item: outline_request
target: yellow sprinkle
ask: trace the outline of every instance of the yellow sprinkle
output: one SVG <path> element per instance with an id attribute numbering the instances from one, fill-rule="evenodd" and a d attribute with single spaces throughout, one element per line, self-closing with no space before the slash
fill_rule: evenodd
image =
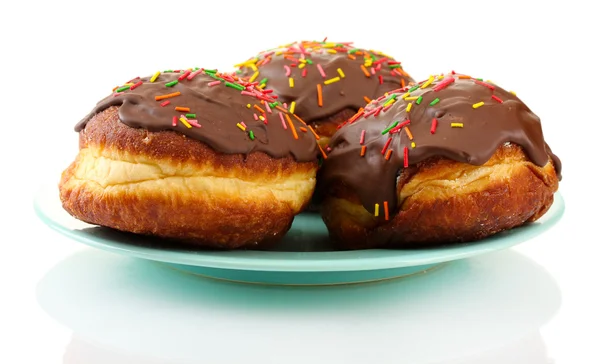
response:
<path id="1" fill-rule="evenodd" d="M 249 80 L 250 83 L 254 82 L 257 78 L 259 76 L 259 72 L 258 71 L 254 72 L 254 73 Z"/>
<path id="2" fill-rule="evenodd" d="M 406 108 L 406 111 L 407 113 L 410 112 L 410 111 L 412 107 L 412 103 L 409 103 Z"/>
<path id="3" fill-rule="evenodd" d="M 258 71 L 258 70 L 257 66 L 253 63 L 251 65 L 250 63 L 250 68 L 254 71 Z"/>
<path id="4" fill-rule="evenodd" d="M 476 109 L 484 105 L 484 104 L 483 100 L 482 102 L 476 103 L 471 106 L 475 109 Z"/>
<path id="5" fill-rule="evenodd" d="M 289 112 L 293 114 L 294 114 L 296 103 L 295 101 L 292 101 L 290 105 Z"/>
<path id="6" fill-rule="evenodd" d="M 412 142 L 411 145 L 412 148 L 415 148 L 416 146 L 415 142 Z"/>
<path id="7" fill-rule="evenodd" d="M 251 108 L 251 104 L 247 104 L 246 106 L 249 110 Z"/>
<path id="8" fill-rule="evenodd" d="M 440 75 L 436 78 L 439 80 L 443 79 L 445 77 L 442 75 Z"/>
<path id="9" fill-rule="evenodd" d="M 379 204 L 376 203 L 375 206 L 374 216 L 376 217 L 379 216 Z"/>
<path id="10" fill-rule="evenodd" d="M 182 117 L 178 119 L 188 128 L 191 128 L 192 127 L 187 121 L 185 118 Z"/>
<path id="11" fill-rule="evenodd" d="M 516 92 L 514 91 L 509 91 L 510 93 L 516 96 Z"/>
<path id="12" fill-rule="evenodd" d="M 162 72 L 157 71 L 159 72 L 157 72 L 151 77 L 150 81 L 151 83 L 155 82 L 157 78 L 158 78 L 161 73 Z"/>
<path id="13" fill-rule="evenodd" d="M 421 87 L 421 89 L 423 89 L 427 87 L 433 82 L 435 78 L 432 75 Z"/>
<path id="14" fill-rule="evenodd" d="M 408 92 L 404 94 L 400 97 L 403 99 L 405 99 L 410 96 L 410 93 Z"/>
<path id="15" fill-rule="evenodd" d="M 243 131 L 247 130 L 246 129 L 244 126 L 239 123 L 236 124 L 238 128 L 239 128 Z"/>
<path id="16" fill-rule="evenodd" d="M 235 68 L 245 67 L 249 67 L 251 64 L 255 64 L 259 59 L 258 58 L 254 58 L 247 61 L 234 65 Z"/>
<path id="17" fill-rule="evenodd" d="M 487 83 L 492 84 L 496 84 L 494 82 L 490 80 L 486 80 Z"/>
<path id="18" fill-rule="evenodd" d="M 259 118 L 262 122 L 263 121 L 266 119 L 261 115 L 260 114 Z"/>
<path id="19" fill-rule="evenodd" d="M 303 64 L 308 62 L 305 60 L 307 59 L 299 59 L 299 62 L 303 63 Z"/>
<path id="20" fill-rule="evenodd" d="M 403 98 L 408 101 L 413 101 L 418 99 L 418 97 L 416 96 L 413 96 L 409 97 Z"/>
<path id="21" fill-rule="evenodd" d="M 290 77 L 289 80 L 289 87 L 292 88 L 294 87 L 294 79 Z"/>
<path id="22" fill-rule="evenodd" d="M 345 78 L 345 75 L 341 68 L 338 68 L 337 71 L 341 78 Z"/>
<path id="23" fill-rule="evenodd" d="M 124 86 L 132 86 L 135 84 L 133 83 L 125 83 Z"/>
<path id="24" fill-rule="evenodd" d="M 333 48 L 335 45 L 336 44 L 332 42 L 328 42 L 325 44 L 321 46 L 324 48 Z"/>
<path id="25" fill-rule="evenodd" d="M 391 99 L 387 101 L 383 106 L 384 107 L 388 106 L 392 104 L 396 101 L 395 99 Z"/>
<path id="26" fill-rule="evenodd" d="M 335 77 L 330 79 L 329 79 L 325 81 L 324 82 L 325 85 L 328 85 L 332 83 L 340 81 L 340 77 Z"/>
<path id="27" fill-rule="evenodd" d="M 306 63 L 301 63 L 298 67 L 299 69 L 303 69 L 306 65 Z"/>
<path id="28" fill-rule="evenodd" d="M 365 67 L 369 67 L 372 66 L 372 59 L 369 59 L 365 60 L 365 64 L 364 62 Z"/>
<path id="29" fill-rule="evenodd" d="M 336 54 L 337 52 L 336 50 L 332 49 L 328 49 L 327 52 L 331 54 Z"/>
<path id="30" fill-rule="evenodd" d="M 463 123 L 451 123 L 451 127 L 456 128 L 461 128 L 463 127 Z"/>
<path id="31" fill-rule="evenodd" d="M 282 55 L 283 53 L 283 51 L 276 51 L 275 55 Z"/>

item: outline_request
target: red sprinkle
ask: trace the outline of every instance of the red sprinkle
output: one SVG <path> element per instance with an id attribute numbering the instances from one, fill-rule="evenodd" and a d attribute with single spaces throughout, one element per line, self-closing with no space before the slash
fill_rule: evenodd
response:
<path id="1" fill-rule="evenodd" d="M 436 130 L 438 122 L 436 118 L 433 118 L 432 121 L 432 125 L 430 130 L 431 134 L 434 134 Z"/>
<path id="2" fill-rule="evenodd" d="M 171 102 L 168 100 L 165 101 L 160 104 L 161 107 L 164 107 L 170 104 Z"/>
<path id="3" fill-rule="evenodd" d="M 138 87 L 142 85 L 142 81 L 140 81 L 136 83 L 130 87 L 130 90 L 133 90 Z"/>
<path id="4" fill-rule="evenodd" d="M 503 100 L 502 100 L 496 96 L 494 95 L 492 95 L 491 98 L 500 103 L 503 103 Z"/>
<path id="5" fill-rule="evenodd" d="M 453 78 L 449 78 L 443 81 L 434 87 L 434 91 L 439 91 L 445 88 L 455 81 L 456 80 L 452 77 Z"/>
<path id="6" fill-rule="evenodd" d="M 384 155 L 391 142 L 392 139 L 393 138 L 389 137 L 384 146 L 381 152 L 382 155 Z"/>
<path id="7" fill-rule="evenodd" d="M 307 68 L 304 68 L 302 73 L 302 77 L 306 77 L 307 73 Z"/>
<path id="8" fill-rule="evenodd" d="M 361 133 L 360 142 L 361 146 L 363 144 L 365 139 L 365 135 L 366 131 L 363 129 Z"/>
<path id="9" fill-rule="evenodd" d="M 177 126 L 177 116 L 173 116 L 172 121 L 172 126 Z"/>
<path id="10" fill-rule="evenodd" d="M 408 168 L 409 165 L 408 160 L 408 147 L 404 147 L 404 168 Z"/>
<path id="11" fill-rule="evenodd" d="M 186 70 L 183 74 L 178 77 L 178 80 L 181 81 L 190 75 L 191 71 L 190 70 Z"/>
<path id="12" fill-rule="evenodd" d="M 478 81 L 480 80 L 475 80 L 474 82 L 478 84 L 486 87 L 492 90 L 495 90 L 495 87 L 492 85 L 488 84 L 484 82 Z"/>
<path id="13" fill-rule="evenodd" d="M 435 129 L 437 129 L 437 120 L 438 119 L 434 118 L 433 119 L 431 122 L 431 134 L 435 133 Z"/>
<path id="14" fill-rule="evenodd" d="M 386 221 L 389 220 L 389 212 L 388 201 L 384 201 L 384 209 L 385 219 Z"/>
<path id="15" fill-rule="evenodd" d="M 380 74 L 379 76 L 379 83 L 382 84 L 383 84 L 383 78 Z"/>

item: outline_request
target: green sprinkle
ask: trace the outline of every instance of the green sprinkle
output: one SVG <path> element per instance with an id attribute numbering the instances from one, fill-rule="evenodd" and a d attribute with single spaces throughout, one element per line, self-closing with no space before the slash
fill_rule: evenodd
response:
<path id="1" fill-rule="evenodd" d="M 207 73 L 213 73 L 213 74 L 217 72 L 217 71 L 216 69 L 212 70 L 211 70 L 205 69 L 207 70 L 203 70 Z"/>
<path id="2" fill-rule="evenodd" d="M 356 52 L 360 50 L 357 48 L 355 48 L 350 50 L 347 52 L 350 54 L 352 54 Z"/>
<path id="3" fill-rule="evenodd" d="M 440 102 L 440 100 L 441 99 L 437 98 L 435 99 L 428 105 L 433 106 L 436 104 Z"/>
<path id="4" fill-rule="evenodd" d="M 474 78 L 477 80 L 482 82 L 483 80 L 483 78 Z"/>
<path id="5" fill-rule="evenodd" d="M 174 80 L 174 81 L 169 82 L 164 85 L 167 87 L 172 87 L 178 83 L 178 80 Z"/>
<path id="6" fill-rule="evenodd" d="M 188 118 L 196 118 L 196 114 L 194 113 L 189 113 L 184 115 Z"/>
<path id="7" fill-rule="evenodd" d="M 422 96 L 419 96 L 417 100 L 416 99 L 416 104 L 419 105 L 420 105 L 420 104 L 422 100 Z"/>
<path id="8" fill-rule="evenodd" d="M 163 71 L 163 73 L 170 73 L 174 71 L 172 70 L 167 70 Z"/>
<path id="9" fill-rule="evenodd" d="M 418 89 L 419 89 L 420 85 L 417 85 L 408 90 L 409 93 L 414 91 Z"/>
<path id="10" fill-rule="evenodd" d="M 306 62 L 311 65 L 313 64 L 313 61 L 310 59 L 306 59 Z"/>
<path id="11" fill-rule="evenodd" d="M 195 67 L 194 70 L 195 71 L 201 69 L 199 67 Z"/>
<path id="12" fill-rule="evenodd" d="M 401 68 L 401 65 L 399 64 L 394 64 L 389 66 L 390 69 Z"/>
<path id="13" fill-rule="evenodd" d="M 263 78 L 259 83 L 259 85 L 261 85 L 266 84 L 268 80 L 267 78 Z"/>
<path id="14" fill-rule="evenodd" d="M 397 121 L 392 124 L 392 125 L 387 128 L 383 130 L 381 134 L 384 135 L 388 133 L 388 132 L 399 124 L 399 121 Z"/>
<path id="15" fill-rule="evenodd" d="M 127 86 L 123 86 L 117 89 L 116 92 L 121 92 L 127 90 L 132 86 L 128 85 Z"/>
<path id="16" fill-rule="evenodd" d="M 254 140 L 255 139 L 253 131 L 251 131 L 253 130 L 249 131 L 249 136 L 251 140 Z"/>
<path id="17" fill-rule="evenodd" d="M 207 75 L 208 75 L 214 79 L 218 80 L 223 82 L 224 80 L 223 78 L 219 77 L 212 73 L 207 73 Z"/>
<path id="18" fill-rule="evenodd" d="M 279 102 L 277 101 L 272 103 L 271 103 L 268 105 L 272 108 L 274 108 L 279 105 Z"/>
<path id="19" fill-rule="evenodd" d="M 237 75 L 238 74 L 241 74 L 243 72 L 239 69 L 235 71 Z"/>
<path id="20" fill-rule="evenodd" d="M 233 83 L 226 81 L 225 84 L 228 87 L 234 88 L 241 91 L 245 90 L 245 87 L 235 83 Z"/>

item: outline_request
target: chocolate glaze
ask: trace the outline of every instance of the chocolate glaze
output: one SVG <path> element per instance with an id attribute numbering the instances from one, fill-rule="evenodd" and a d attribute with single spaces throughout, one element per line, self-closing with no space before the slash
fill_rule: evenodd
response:
<path id="1" fill-rule="evenodd" d="M 305 125 L 292 115 L 288 115 L 296 130 L 298 137 L 297 141 L 286 118 L 286 128 L 283 127 L 279 114 L 283 111 L 272 106 L 270 113 L 266 106 L 260 103 L 262 97 L 268 102 L 277 102 L 276 98 L 243 82 L 234 80 L 232 76 L 216 73 L 213 77 L 199 69 L 195 76 L 192 72 L 170 88 L 165 85 L 183 76 L 182 72 L 168 72 L 160 74 L 154 82 L 150 82 L 151 77 L 137 78 L 130 82 L 135 84 L 141 81 L 140 86 L 111 95 L 100 101 L 90 113 L 76 125 L 75 130 L 80 132 L 94 115 L 111 106 L 119 106 L 119 118 L 125 124 L 134 128 L 143 128 L 155 132 L 170 130 L 178 132 L 207 144 L 218 152 L 229 154 L 248 154 L 254 152 L 263 152 L 275 158 L 281 158 L 291 155 L 299 162 L 316 161 L 319 151 L 314 135 Z M 180 116 L 193 112 L 196 116 L 187 119 L 195 119 L 200 126 L 187 127 L 179 120 Z M 255 95 L 244 95 L 241 90 L 226 85 L 227 80 L 239 85 Z M 179 96 L 157 101 L 155 96 L 181 92 Z M 190 111 L 175 111 L 176 106 L 188 107 Z M 247 125 L 246 131 L 241 130 L 236 124 L 243 122 Z M 209 86 L 209 83 L 216 81 L 215 76 L 223 80 L 216 85 Z M 266 118 L 267 124 L 262 120 L 255 120 L 254 114 Z M 176 126 L 172 125 L 174 116 L 178 118 Z M 169 105 L 161 106 L 166 100 L 170 101 Z M 253 131 L 254 141 L 250 136 L 249 131 Z M 265 113 L 256 109 L 254 105 L 260 107 Z M 289 113 L 283 109 L 284 115 Z"/>
<path id="2" fill-rule="evenodd" d="M 295 112 L 309 123 L 334 115 L 345 109 L 357 110 L 366 104 L 365 96 L 371 99 L 391 90 L 397 89 L 414 81 L 393 58 L 379 52 L 353 48 L 350 43 L 310 42 L 305 41 L 290 44 L 283 47 L 262 52 L 257 56 L 239 65 L 240 77 L 251 77 L 258 71 L 255 81 L 267 79 L 266 86 L 280 96 L 281 101 L 290 104 L 295 101 Z M 318 105 L 317 87 L 319 83 L 322 87 L 322 106 Z M 323 82 L 340 76 L 340 81 L 327 84 Z M 321 66 L 326 76 L 322 76 L 317 66 Z M 290 87 L 289 77 L 294 79 L 294 86 Z M 369 74 L 368 78 L 360 65 L 364 66 Z M 289 67 L 290 75 L 286 75 L 286 67 Z M 339 74 L 338 69 L 342 71 L 344 78 Z M 307 61 L 303 67 L 301 59 Z"/>
<path id="3" fill-rule="evenodd" d="M 429 158 L 438 156 L 475 165 L 483 165 L 503 143 L 510 142 L 521 146 L 534 164 L 544 167 L 551 159 L 559 177 L 561 168 L 560 161 L 545 143 L 539 118 L 515 95 L 489 82 L 468 78 L 459 78 L 459 74 L 449 74 L 442 78 L 436 76 L 430 85 L 423 88 L 417 86 L 400 90 L 375 100 L 366 107 L 363 116 L 353 118 L 334 135 L 330 143 L 332 150 L 322 168 L 320 176 L 325 189 L 334 184 L 343 183 L 357 193 L 363 205 L 369 212 L 374 213 L 376 203 L 383 207 L 384 201 L 388 201 L 390 211 L 395 211 L 397 202 L 396 189 L 397 178 L 404 168 L 404 151 L 406 146 L 408 153 L 408 165 L 412 166 Z M 401 122 L 410 121 L 407 126 L 413 138 L 411 142 L 405 126 L 392 134 L 382 132 L 397 121 Z M 391 141 L 387 149 L 393 150 L 388 161 L 381 152 L 390 136 Z M 392 96 L 398 100 L 386 108 L 382 107 Z M 437 128 L 431 133 L 433 118 L 437 118 Z M 436 86 L 450 82 L 446 87 L 436 91 Z M 452 123 L 462 123 L 463 127 L 451 127 Z M 364 143 L 360 144 L 361 134 L 365 130 Z M 482 106 L 474 109 L 473 105 L 484 101 Z M 361 158 L 361 149 L 364 144 L 366 151 Z M 412 103 L 410 111 L 406 112 L 408 103 Z M 429 80 L 418 83 L 425 87 Z M 503 101 L 494 100 L 493 95 Z M 439 102 L 430 105 L 437 98 Z"/>

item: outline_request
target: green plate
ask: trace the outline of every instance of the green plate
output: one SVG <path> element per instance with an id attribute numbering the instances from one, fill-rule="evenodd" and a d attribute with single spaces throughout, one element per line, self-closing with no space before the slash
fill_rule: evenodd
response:
<path id="1" fill-rule="evenodd" d="M 435 248 L 404 250 L 374 249 L 350 251 L 329 251 L 328 231 L 318 214 L 304 213 L 297 216 L 290 230 L 281 243 L 271 251 L 240 250 L 236 251 L 208 251 L 168 245 L 162 240 L 117 231 L 84 223 L 74 218 L 62 209 L 56 185 L 49 184 L 40 188 L 35 197 L 34 207 L 39 218 L 51 228 L 68 237 L 90 246 L 115 253 L 165 263 L 178 270 L 209 277 L 234 281 L 267 284 L 309 285 L 344 284 L 381 280 L 405 276 L 432 269 L 442 263 L 479 255 L 508 248 L 539 235 L 555 225 L 564 214 L 565 204 L 560 192 L 555 194 L 554 204 L 540 220 L 493 236 L 476 242 L 443 246 Z"/>

